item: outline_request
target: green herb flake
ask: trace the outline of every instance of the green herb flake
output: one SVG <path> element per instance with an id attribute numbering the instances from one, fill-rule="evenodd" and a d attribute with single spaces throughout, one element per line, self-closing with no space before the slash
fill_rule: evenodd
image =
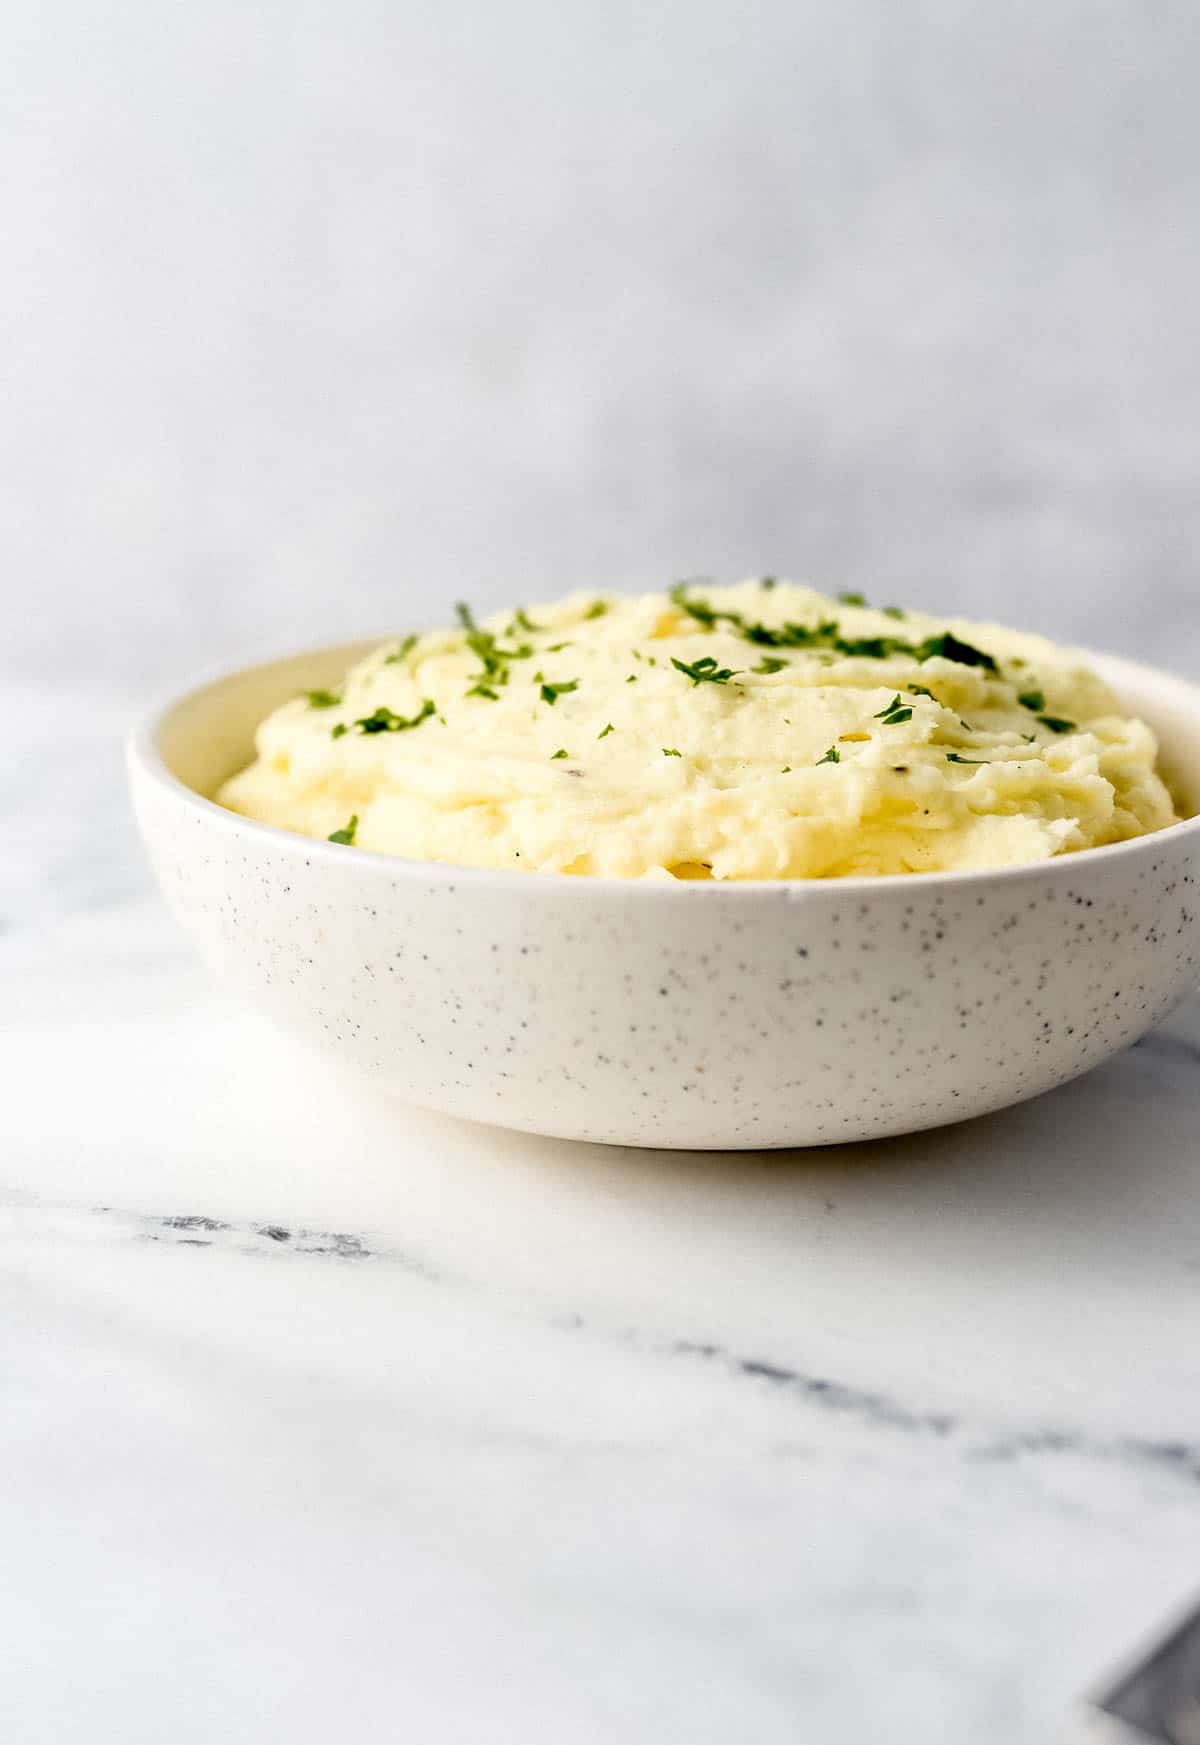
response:
<path id="1" fill-rule="evenodd" d="M 758 666 L 750 670 L 756 674 L 770 675 L 786 668 L 789 663 L 784 660 L 772 657 L 765 657 Z"/>
<path id="2" fill-rule="evenodd" d="M 601 731 L 597 736 L 597 740 L 602 740 L 614 731 L 614 724 L 609 722 Z"/>
<path id="3" fill-rule="evenodd" d="M 1040 690 L 1030 690 L 1019 695 L 1018 702 L 1024 707 L 1034 713 L 1041 713 L 1046 708 L 1044 693 Z"/>
<path id="4" fill-rule="evenodd" d="M 346 825 L 330 834 L 327 840 L 332 843 L 344 845 L 354 845 L 359 820 L 358 815 L 353 814 Z"/>
<path id="5" fill-rule="evenodd" d="M 556 752 L 552 754 L 551 761 L 568 758 L 570 754 L 565 748 L 559 748 Z"/>
<path id="6" fill-rule="evenodd" d="M 777 585 L 777 577 L 769 575 L 760 578 L 760 587 L 765 591 L 773 591 Z"/>
<path id="7" fill-rule="evenodd" d="M 891 619 L 901 621 L 905 620 L 907 616 L 906 610 L 894 605 L 889 605 L 882 608 L 883 614 Z"/>
<path id="8" fill-rule="evenodd" d="M 525 608 L 517 608 L 505 633 L 511 636 L 515 634 L 518 630 L 533 634 L 539 632 L 542 628 L 528 618 Z"/>
<path id="9" fill-rule="evenodd" d="M 947 761 L 954 764 L 963 765 L 972 765 L 986 763 L 987 760 L 975 760 L 967 758 L 956 752 L 951 752 L 947 754 Z"/>
<path id="10" fill-rule="evenodd" d="M 509 649 L 500 645 L 494 633 L 480 629 L 469 606 L 460 601 L 456 606 L 456 614 L 465 633 L 465 644 L 481 662 L 481 672 L 471 675 L 473 682 L 466 695 L 478 695 L 495 701 L 495 689 L 510 682 L 509 662 L 529 658 L 534 650 L 527 644 Z"/>
<path id="11" fill-rule="evenodd" d="M 552 645 L 548 645 L 546 652 L 554 653 L 559 652 L 568 647 L 572 646 L 571 642 L 567 641 L 563 641 Z"/>
<path id="12" fill-rule="evenodd" d="M 634 674 L 627 675 L 626 683 L 630 683 L 637 682 L 638 675 Z"/>
<path id="13" fill-rule="evenodd" d="M 864 593 L 857 591 L 842 591 L 837 597 L 840 603 L 857 608 L 866 608 L 868 603 Z"/>
<path id="14" fill-rule="evenodd" d="M 947 630 L 939 636 L 928 639 L 914 651 L 921 662 L 938 656 L 959 664 L 981 668 L 994 672 L 999 671 L 997 663 L 991 655 L 956 637 L 951 631 Z"/>
<path id="15" fill-rule="evenodd" d="M 1055 734 L 1063 734 L 1077 730 L 1077 725 L 1074 721 L 1040 713 L 1038 717 L 1039 722 L 1051 732 Z"/>
<path id="16" fill-rule="evenodd" d="M 896 694 L 891 703 L 874 717 L 882 722 L 886 726 L 902 724 L 912 719 L 913 711 L 911 707 L 902 706 L 900 694 Z"/>
<path id="17" fill-rule="evenodd" d="M 933 701 L 940 706 L 940 702 L 932 691 L 922 685 L 912 684 L 905 687 L 906 691 L 912 695 L 925 697 Z"/>
<path id="18" fill-rule="evenodd" d="M 836 764 L 840 763 L 841 759 L 840 753 L 836 744 L 833 744 L 827 751 L 822 758 L 817 760 L 817 766 L 825 764 Z"/>
<path id="19" fill-rule="evenodd" d="M 673 586 L 669 591 L 669 597 L 673 604 L 707 629 L 713 629 L 722 615 L 705 602 L 691 599 L 688 594 L 689 583 L 682 582 Z"/>
<path id="20" fill-rule="evenodd" d="M 339 739 L 349 731 L 348 725 L 344 723 L 337 723 L 331 731 L 331 737 L 335 740 Z"/>
<path id="21" fill-rule="evenodd" d="M 557 698 L 561 695 L 573 692 L 578 688 L 579 680 L 558 683 L 542 682 L 540 689 L 540 694 L 543 701 L 552 706 L 556 703 Z"/>
<path id="22" fill-rule="evenodd" d="M 693 663 L 686 663 L 674 657 L 670 657 L 672 666 L 692 680 L 693 688 L 704 681 L 725 685 L 732 677 L 736 676 L 735 669 L 720 668 L 712 657 L 704 657 Z"/>
<path id="23" fill-rule="evenodd" d="M 395 664 L 403 661 L 416 645 L 419 639 L 416 634 L 410 634 L 403 639 L 398 648 L 386 657 L 383 664 Z"/>
<path id="24" fill-rule="evenodd" d="M 783 766 L 780 773 L 791 773 L 791 766 Z"/>
<path id="25" fill-rule="evenodd" d="M 689 593 L 687 583 L 678 584 L 669 591 L 673 603 L 709 631 L 723 621 L 750 643 L 771 648 L 803 648 L 851 658 L 884 659 L 901 653 L 923 661 L 939 656 L 963 664 L 996 672 L 1000 669 L 992 656 L 946 631 L 919 644 L 894 636 L 844 638 L 837 620 L 824 620 L 815 625 L 787 623 L 780 627 L 748 622 L 740 613 L 718 609 Z M 866 604 L 861 595 L 841 595 L 845 604 Z M 896 607 L 890 615 L 901 613 Z"/>
<path id="26" fill-rule="evenodd" d="M 585 620 L 595 620 L 605 615 L 610 609 L 608 601 L 597 599 L 584 615 Z"/>
<path id="27" fill-rule="evenodd" d="M 398 715 L 385 706 L 379 706 L 369 716 L 356 720 L 353 725 L 362 734 L 394 733 L 412 730 L 437 712 L 431 699 L 425 699 L 418 714 L 408 718 Z"/>
<path id="28" fill-rule="evenodd" d="M 305 692 L 309 707 L 313 709 L 322 709 L 339 706 L 343 700 L 341 696 L 326 689 L 319 688 Z"/>
<path id="29" fill-rule="evenodd" d="M 662 750 L 665 757 L 681 757 L 681 752 L 677 749 L 664 747 Z"/>

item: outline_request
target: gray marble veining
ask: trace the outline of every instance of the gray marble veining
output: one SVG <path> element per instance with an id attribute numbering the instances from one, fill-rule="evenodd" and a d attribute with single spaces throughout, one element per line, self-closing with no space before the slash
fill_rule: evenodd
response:
<path id="1" fill-rule="evenodd" d="M 1200 1006 L 1084 1081 L 992 1119 L 884 1145 L 772 1157 L 658 1155 L 556 1143 L 455 1123 L 372 1098 L 308 1062 L 211 987 L 146 890 L 123 816 L 114 762 L 100 732 L 80 762 L 45 777 L 24 754 L 14 776 L 37 827 L 12 833 L 0 948 L 6 1139 L 0 1183 L 3 1631 L 8 1650 L 0 1728 L 26 1745 L 84 1737 L 132 1745 L 321 1740 L 391 1726 L 448 1745 L 568 1738 L 586 1745 L 904 1737 L 1025 1745 L 1064 1736 L 1083 1700 L 1194 1591 L 1200 1498 L 1200 1183 L 1194 1165 L 1200 1082 Z M 18 712 L 23 752 L 48 742 L 55 710 L 31 691 Z"/>

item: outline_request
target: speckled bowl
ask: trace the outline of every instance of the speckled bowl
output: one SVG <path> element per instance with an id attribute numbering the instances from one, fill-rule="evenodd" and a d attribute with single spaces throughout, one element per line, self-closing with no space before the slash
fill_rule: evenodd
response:
<path id="1" fill-rule="evenodd" d="M 1012 870 L 805 883 L 659 884 L 476 870 L 344 849 L 242 819 L 205 798 L 250 757 L 254 725 L 289 695 L 334 683 L 366 647 L 354 644 L 257 666 L 186 694 L 133 735 L 128 754 L 138 822 L 167 900 L 213 964 L 294 1033 L 407 1100 L 465 1117 L 558 1136 L 634 1145 L 698 1148 L 810 1146 L 908 1132 L 995 1110 L 1075 1077 L 1137 1038 L 1196 986 L 1200 947 L 1200 818 L 1133 842 Z M 1120 660 L 1094 661 L 1127 703 L 1160 731 L 1166 770 L 1188 812 L 1200 810 L 1200 688 Z"/>

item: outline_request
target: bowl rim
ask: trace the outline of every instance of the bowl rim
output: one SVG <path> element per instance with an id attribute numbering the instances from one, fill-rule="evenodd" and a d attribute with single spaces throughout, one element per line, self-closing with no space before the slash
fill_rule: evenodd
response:
<path id="1" fill-rule="evenodd" d="M 329 865 L 361 868 L 363 876 L 452 884 L 465 882 L 531 891 L 573 889 L 607 895 L 636 893 L 637 901 L 685 895 L 686 901 L 745 900 L 752 894 L 796 901 L 849 893 L 861 898 L 869 894 L 894 896 L 900 892 L 1070 876 L 1072 870 L 1148 852 L 1186 836 L 1200 836 L 1200 811 L 1158 831 L 1118 842 L 1008 866 L 806 879 L 666 880 L 485 867 L 414 858 L 359 848 L 347 856 L 345 846 L 254 820 L 225 807 L 186 784 L 167 767 L 158 743 L 167 718 L 193 698 L 258 671 L 317 656 L 346 654 L 348 660 L 389 640 L 383 635 L 304 648 L 239 667 L 218 669 L 162 699 L 126 734 L 126 769 L 156 785 L 198 818 L 222 828 Z M 1105 652 L 1081 647 L 1071 649 L 1120 688 L 1122 676 L 1173 691 L 1193 704 L 1200 726 L 1200 685 L 1169 671 Z"/>

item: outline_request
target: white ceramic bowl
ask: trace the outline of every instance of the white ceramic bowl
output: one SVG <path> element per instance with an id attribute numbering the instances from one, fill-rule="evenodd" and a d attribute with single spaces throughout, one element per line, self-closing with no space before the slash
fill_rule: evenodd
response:
<path id="1" fill-rule="evenodd" d="M 249 758 L 258 720 L 299 690 L 333 685 L 368 645 L 352 644 L 258 666 L 187 693 L 132 737 L 129 757 L 136 816 L 166 898 L 211 962 L 286 1027 L 407 1100 L 465 1117 L 558 1136 L 635 1145 L 699 1148 L 810 1146 L 912 1131 L 974 1116 L 1034 1095 L 1084 1072 L 1152 1027 L 1200 980 L 1200 818 L 1146 838 L 1024 868 L 841 881 L 665 885 L 461 868 L 346 849 L 244 820 L 205 798 Z M 1200 811 L 1200 687 L 1119 660 L 1094 657 L 1125 703 L 1160 731 L 1166 771 L 1190 812 Z"/>

